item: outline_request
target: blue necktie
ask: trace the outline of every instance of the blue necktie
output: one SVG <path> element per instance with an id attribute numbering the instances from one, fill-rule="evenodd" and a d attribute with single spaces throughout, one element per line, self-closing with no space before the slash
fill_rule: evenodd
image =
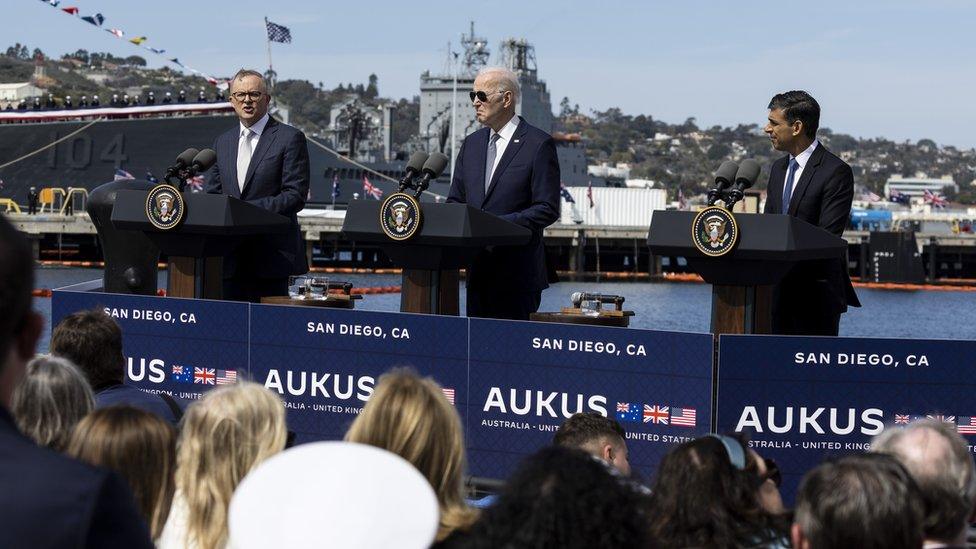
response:
<path id="1" fill-rule="evenodd" d="M 795 173 L 799 165 L 795 158 L 790 160 L 786 181 L 783 190 L 782 213 L 787 214 L 788 213 L 793 186 Z"/>
<path id="2" fill-rule="evenodd" d="M 498 133 L 493 133 L 490 138 L 486 161 L 485 179 L 484 186 L 486 195 L 490 184 L 495 160 L 497 152 L 497 148 L 496 143 L 500 136 Z"/>

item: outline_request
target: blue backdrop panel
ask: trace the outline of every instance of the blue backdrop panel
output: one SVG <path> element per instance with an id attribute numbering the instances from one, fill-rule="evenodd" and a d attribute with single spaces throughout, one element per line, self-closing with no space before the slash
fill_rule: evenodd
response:
<path id="1" fill-rule="evenodd" d="M 631 466 L 645 476 L 650 475 L 671 445 L 710 431 L 712 338 L 709 334 L 692 334 L 556 324 L 472 319 L 470 323 L 470 377 L 467 433 L 471 473 L 480 476 L 506 478 L 520 458 L 551 442 L 557 427 L 572 413 L 592 411 L 616 418 L 627 431 Z"/>
<path id="2" fill-rule="evenodd" d="M 96 308 L 104 310 L 120 324 L 123 336 L 123 350 L 127 361 L 126 383 L 150 391 L 164 391 L 181 400 L 194 400 L 205 391 L 248 375 L 247 349 L 248 303 L 124 295 L 94 292 L 56 291 L 52 295 L 52 325 L 56 325 L 65 316 L 74 312 Z"/>
<path id="3" fill-rule="evenodd" d="M 763 456 L 775 458 L 784 473 L 784 496 L 790 501 L 803 474 L 827 457 L 867 451 L 871 437 L 888 427 L 929 415 L 951 423 L 972 443 L 976 438 L 976 380 L 970 377 L 976 341 L 872 339 L 757 336 L 722 336 L 720 340 L 717 412 L 717 425 L 719 432 L 749 432 L 754 449 Z"/>
<path id="4" fill-rule="evenodd" d="M 467 397 L 467 320 L 455 317 L 357 311 L 308 307 L 289 307 L 265 305 L 251 305 L 251 362 L 253 379 L 280 393 L 288 407 L 288 425 L 298 436 L 299 442 L 327 439 L 341 439 L 367 399 L 371 396 L 378 376 L 395 366 L 411 366 L 421 374 L 431 376 L 447 389 L 453 389 L 455 404 L 463 419 Z"/>

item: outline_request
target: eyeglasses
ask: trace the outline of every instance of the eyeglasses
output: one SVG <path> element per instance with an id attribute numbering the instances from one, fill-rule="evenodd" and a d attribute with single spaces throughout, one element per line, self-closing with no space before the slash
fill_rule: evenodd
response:
<path id="1" fill-rule="evenodd" d="M 504 91 L 497 91 L 489 93 L 482 91 L 473 91 L 469 93 L 469 97 L 472 103 L 477 99 L 478 101 L 483 102 L 487 102 L 489 97 L 496 94 L 500 93 L 504 93 Z"/>
<path id="2" fill-rule="evenodd" d="M 231 97 L 240 102 L 242 102 L 248 99 L 255 101 L 259 100 L 265 93 L 257 91 L 253 91 L 251 92 L 236 92 L 232 94 L 231 93 Z"/>
<path id="3" fill-rule="evenodd" d="M 762 478 L 763 481 L 770 480 L 778 489 L 781 485 L 782 481 L 782 475 L 777 463 L 772 458 L 763 458 L 766 471 Z"/>

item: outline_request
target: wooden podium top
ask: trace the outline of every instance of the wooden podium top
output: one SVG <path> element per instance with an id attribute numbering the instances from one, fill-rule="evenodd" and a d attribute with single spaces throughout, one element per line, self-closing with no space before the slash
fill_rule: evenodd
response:
<path id="1" fill-rule="evenodd" d="M 353 296 L 342 294 L 330 294 L 327 299 L 309 299 L 293 298 L 289 296 L 269 296 L 261 298 L 261 304 L 285 305 L 298 306 L 321 307 L 353 309 L 355 300 L 362 297 L 357 295 Z"/>
<path id="2" fill-rule="evenodd" d="M 592 316 L 580 314 L 569 314 L 561 312 L 539 312 L 530 314 L 530 321 L 575 324 L 614 327 L 628 327 L 630 317 L 634 315 L 633 311 L 612 311 L 619 314 L 605 314 L 597 316 Z"/>

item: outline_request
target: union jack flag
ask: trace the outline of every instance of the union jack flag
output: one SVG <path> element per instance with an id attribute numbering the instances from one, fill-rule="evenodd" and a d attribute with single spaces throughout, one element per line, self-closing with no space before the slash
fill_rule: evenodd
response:
<path id="1" fill-rule="evenodd" d="M 643 412 L 643 423 L 649 423 L 662 424 L 667 425 L 669 422 L 669 407 L 665 407 L 654 405 L 653 407 L 645 404 Z"/>
<path id="2" fill-rule="evenodd" d="M 957 431 L 961 434 L 972 435 L 976 435 L 976 417 L 966 417 L 960 416 L 957 426 Z"/>
<path id="3" fill-rule="evenodd" d="M 215 368 L 194 368 L 194 372 L 193 376 L 194 380 L 194 384 L 215 385 L 216 379 Z"/>
<path id="4" fill-rule="evenodd" d="M 192 192 L 202 192 L 205 179 L 203 175 L 198 175 L 186 181 Z"/>
<path id="5" fill-rule="evenodd" d="M 364 174 L 363 179 L 363 191 L 365 195 L 368 195 L 375 199 L 379 200 L 383 195 L 383 191 L 369 182 L 368 178 Z"/>
<path id="6" fill-rule="evenodd" d="M 216 370 L 216 385 L 222 385 L 233 384 L 237 382 L 237 374 L 236 370 Z"/>
<path id="7" fill-rule="evenodd" d="M 931 414 L 926 416 L 929 419 L 940 421 L 946 423 L 955 423 L 956 417 L 954 416 L 948 416 L 937 414 Z"/>
<path id="8" fill-rule="evenodd" d="M 689 408 L 680 408 L 672 407 L 671 409 L 670 424 L 675 425 L 689 427 L 696 427 L 696 410 Z"/>
<path id="9" fill-rule="evenodd" d="M 443 393 L 449 402 L 453 405 L 455 405 L 455 388 L 449 388 L 445 387 L 441 389 Z"/>
<path id="10" fill-rule="evenodd" d="M 925 202 L 937 208 L 945 208 L 948 204 L 948 200 L 939 194 L 936 194 L 927 189 L 925 189 L 923 198 Z"/>
<path id="11" fill-rule="evenodd" d="M 911 419 L 909 414 L 895 414 L 894 419 L 894 423 L 903 425 L 909 423 Z"/>

